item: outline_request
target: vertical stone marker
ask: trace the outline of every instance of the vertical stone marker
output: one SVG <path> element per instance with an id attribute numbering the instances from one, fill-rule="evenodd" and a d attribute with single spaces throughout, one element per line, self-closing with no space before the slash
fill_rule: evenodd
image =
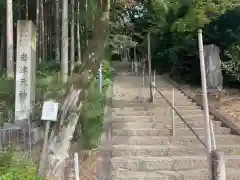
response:
<path id="1" fill-rule="evenodd" d="M 17 44 L 16 67 L 16 77 L 15 100 L 15 120 L 28 120 L 29 114 L 32 110 L 33 105 L 35 101 L 35 85 L 36 73 L 35 75 L 36 67 L 36 30 L 35 26 L 32 21 L 26 20 L 18 20 L 17 25 Z"/>

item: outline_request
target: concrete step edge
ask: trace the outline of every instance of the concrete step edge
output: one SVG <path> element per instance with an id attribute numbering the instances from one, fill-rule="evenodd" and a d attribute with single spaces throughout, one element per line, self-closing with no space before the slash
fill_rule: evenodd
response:
<path id="1" fill-rule="evenodd" d="M 193 136 L 183 136 L 179 137 L 167 136 L 111 136 L 114 137 L 121 137 L 130 138 L 143 139 L 147 138 L 145 139 L 156 139 L 171 140 L 179 140 L 186 139 L 199 140 L 197 139 L 196 138 L 193 134 Z M 223 138 L 238 139 L 240 140 L 240 136 L 236 135 L 229 134 L 231 135 L 216 135 L 215 138 L 221 138 L 221 139 Z M 198 136 L 202 139 L 206 138 L 203 136 L 202 136 Z"/>
<path id="2" fill-rule="evenodd" d="M 126 156 L 112 157 L 112 160 L 121 160 L 119 161 L 131 160 L 131 159 L 135 161 L 167 161 L 184 160 L 201 160 L 206 161 L 207 159 L 207 157 L 202 155 L 196 156 L 191 156 L 185 155 L 187 156 L 179 156 L 163 157 L 154 157 L 148 156 L 150 157 L 142 156 Z M 240 160 L 240 156 L 234 155 L 227 155 L 223 157 L 225 158 L 223 159 L 230 160 Z"/>
<path id="3" fill-rule="evenodd" d="M 157 128 L 153 126 L 161 126 L 161 124 L 164 128 L 169 126 L 170 129 L 172 127 L 172 123 L 167 121 L 165 122 L 157 122 L 159 121 L 151 122 L 135 122 L 137 121 L 129 122 L 124 122 L 124 123 L 122 122 L 116 121 L 111 123 L 113 124 L 111 125 L 116 126 L 138 126 L 142 125 L 144 127 L 149 128 L 147 127 L 152 126 L 152 128 Z M 191 126 L 204 126 L 205 124 L 205 122 L 197 121 L 187 121 L 187 123 Z M 221 121 L 212 121 L 213 125 L 219 127 L 223 124 L 222 123 Z M 175 125 L 182 126 L 186 126 L 186 124 L 182 121 L 178 122 L 175 122 Z"/>
<path id="4" fill-rule="evenodd" d="M 112 145 L 112 148 L 116 148 L 114 149 L 121 148 L 132 149 L 136 150 L 141 149 L 194 149 L 192 148 L 201 149 L 205 149 L 206 151 L 206 148 L 204 147 L 201 148 L 197 147 L 190 147 L 182 146 L 166 145 Z M 228 145 L 222 144 L 224 145 L 218 145 L 218 149 L 225 148 L 240 148 L 240 144 L 238 145 L 239 144 L 232 145 Z"/>
<path id="5" fill-rule="evenodd" d="M 130 178 L 145 177 L 143 178 L 160 177 L 182 177 L 182 178 L 187 177 L 208 177 L 208 170 L 206 169 L 187 170 L 185 171 L 155 171 L 151 172 L 137 171 L 128 171 L 124 169 L 120 169 L 112 172 L 112 174 L 118 175 L 117 176 L 117 177 L 129 179 Z M 228 176 L 233 175 L 237 175 L 237 177 L 240 177 L 240 171 L 236 169 L 227 169 L 226 171 Z"/>
<path id="6" fill-rule="evenodd" d="M 138 128 L 134 129 L 113 129 L 113 131 L 161 131 L 168 130 L 172 130 L 172 128 L 157 128 L 159 129 L 151 128 Z M 176 131 L 180 131 L 189 130 L 189 129 L 188 127 L 184 127 L 182 128 L 177 128 Z M 199 127 L 201 128 L 193 128 L 193 130 L 205 130 L 205 128 L 203 127 Z M 224 127 L 220 127 L 220 129 L 224 130 L 228 130 L 230 128 Z"/>

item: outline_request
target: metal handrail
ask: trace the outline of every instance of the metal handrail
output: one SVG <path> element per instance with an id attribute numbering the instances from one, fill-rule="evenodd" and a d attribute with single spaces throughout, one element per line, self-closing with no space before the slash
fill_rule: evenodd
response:
<path id="1" fill-rule="evenodd" d="M 207 146 L 201 139 L 193 129 L 184 119 L 180 114 L 173 106 L 165 96 L 161 93 L 157 87 L 151 84 L 149 84 L 152 88 L 156 89 L 156 90 L 162 97 L 167 103 L 175 112 L 186 125 L 191 131 L 199 141 L 203 144 L 206 149 L 207 147 Z"/>

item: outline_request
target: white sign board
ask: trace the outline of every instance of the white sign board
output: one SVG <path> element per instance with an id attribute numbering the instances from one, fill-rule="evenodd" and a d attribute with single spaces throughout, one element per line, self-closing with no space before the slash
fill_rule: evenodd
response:
<path id="1" fill-rule="evenodd" d="M 46 101 L 45 103 L 44 101 L 43 107 L 41 119 L 42 120 L 57 121 L 58 109 L 58 103 L 54 101 Z"/>

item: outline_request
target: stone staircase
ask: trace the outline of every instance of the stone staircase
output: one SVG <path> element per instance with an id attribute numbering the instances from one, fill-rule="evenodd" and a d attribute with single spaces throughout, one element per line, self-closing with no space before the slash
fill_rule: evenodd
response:
<path id="1" fill-rule="evenodd" d="M 207 153 L 206 149 L 182 121 L 177 115 L 175 115 L 176 135 L 175 137 L 172 136 L 171 113 L 171 109 L 160 95 L 156 91 L 156 99 L 155 103 L 150 104 L 146 101 L 149 96 L 149 91 L 147 87 L 141 87 L 142 77 L 136 76 L 132 76 L 125 74 L 118 75 L 114 78 L 113 93 L 112 145 L 112 154 L 111 158 L 112 170 L 112 180 L 208 180 L 208 170 Z M 217 147 L 219 149 L 225 153 L 227 173 L 227 180 L 240 180 L 240 137 L 232 134 L 230 129 L 222 126 L 221 121 L 215 121 L 213 117 L 210 117 L 213 121 Z M 205 132 L 204 127 L 204 119 L 203 110 L 185 96 L 180 91 L 175 90 L 175 107 L 181 115 L 200 137 L 203 141 Z M 160 76 L 156 78 L 156 85 L 169 101 L 171 101 L 172 86 Z"/>

